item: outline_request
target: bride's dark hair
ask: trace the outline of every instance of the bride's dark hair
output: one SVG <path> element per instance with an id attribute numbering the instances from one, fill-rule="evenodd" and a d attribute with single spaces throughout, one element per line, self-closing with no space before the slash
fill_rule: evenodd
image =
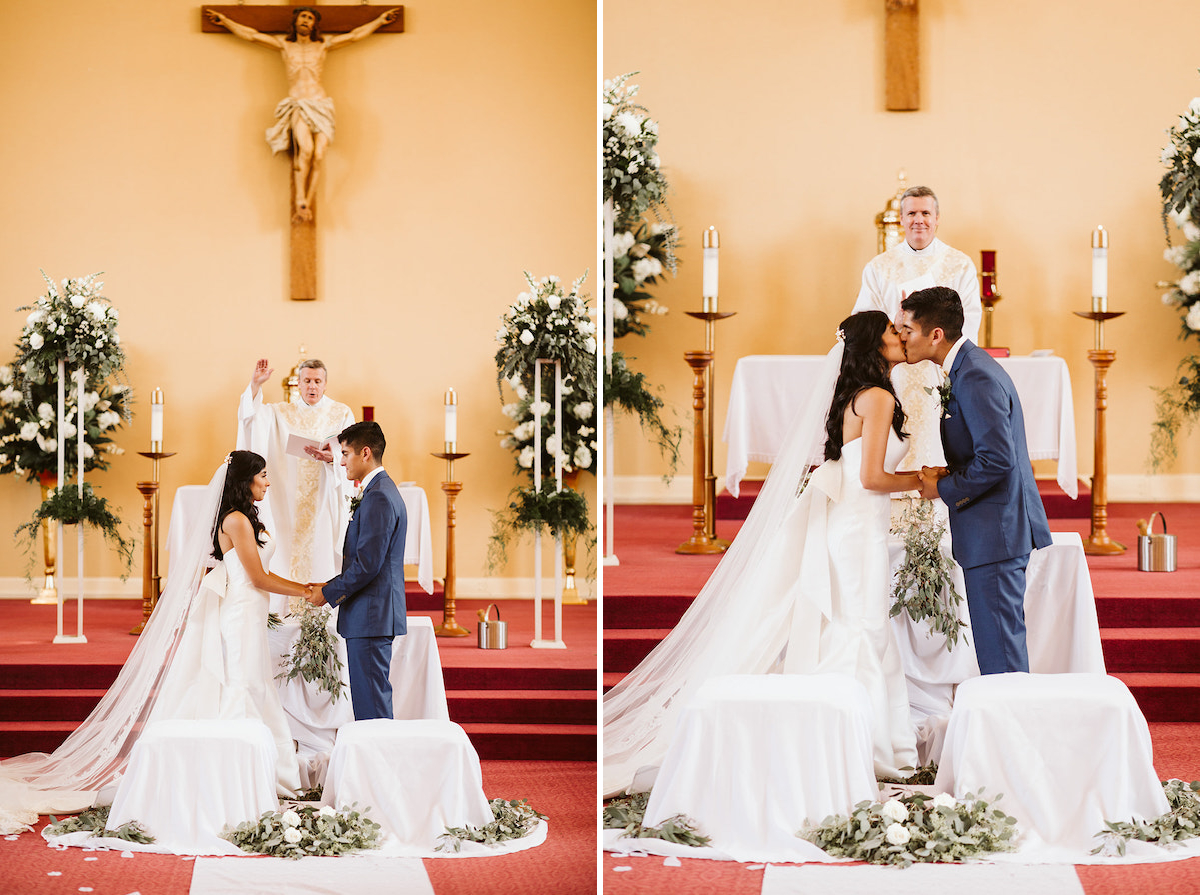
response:
<path id="1" fill-rule="evenodd" d="M 890 378 L 890 367 L 882 353 L 882 339 L 890 324 L 889 318 L 881 311 L 872 310 L 853 314 L 840 324 L 839 331 L 844 342 L 844 351 L 826 424 L 827 437 L 824 454 L 826 460 L 837 460 L 841 457 L 843 445 L 843 420 L 845 411 L 862 391 L 872 387 L 881 387 L 896 397 Z M 893 415 L 893 427 L 899 436 L 904 437 L 903 428 L 906 416 L 897 397 Z"/>
<path id="2" fill-rule="evenodd" d="M 220 561 L 224 557 L 219 541 L 219 534 L 225 518 L 232 512 L 241 512 L 249 519 L 256 541 L 260 546 L 265 542 L 262 537 L 267 527 L 260 521 L 250 485 L 255 476 L 266 467 L 265 459 L 255 452 L 236 450 L 229 454 L 229 468 L 227 472 L 215 529 L 213 535 L 213 556 Z"/>

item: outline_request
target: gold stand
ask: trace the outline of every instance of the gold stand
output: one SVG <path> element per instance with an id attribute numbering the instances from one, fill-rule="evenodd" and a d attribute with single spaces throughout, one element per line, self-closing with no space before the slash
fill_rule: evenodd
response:
<path id="1" fill-rule="evenodd" d="M 1115 360 L 1116 350 L 1103 348 L 1103 324 L 1105 320 L 1116 318 L 1126 313 L 1095 309 L 1089 312 L 1073 312 L 1078 316 L 1095 321 L 1095 349 L 1088 351 L 1088 358 L 1095 368 L 1094 471 L 1092 481 L 1092 520 L 1090 537 L 1084 540 L 1084 553 L 1092 555 L 1116 555 L 1125 553 L 1126 547 L 1110 538 L 1106 531 L 1107 519 L 1107 453 L 1106 449 L 1107 371 Z"/>
<path id="2" fill-rule="evenodd" d="M 31 599 L 30 603 L 36 605 L 57 605 L 57 590 L 55 585 L 57 540 L 49 519 L 44 519 L 41 524 L 43 545 L 44 571 L 43 584 L 37 596 Z M 50 492 L 58 482 L 54 473 L 44 473 L 39 475 L 39 484 L 43 503 L 49 498 Z"/>
<path id="3" fill-rule="evenodd" d="M 699 312 L 689 311 L 686 315 L 705 321 L 705 350 L 713 356 L 705 372 L 705 388 L 707 399 L 705 415 L 706 423 L 706 451 L 704 469 L 705 491 L 706 535 L 711 542 L 725 550 L 731 542 L 716 536 L 715 528 L 716 506 L 716 478 L 714 466 L 715 422 L 715 401 L 713 397 L 715 380 L 715 321 L 735 316 L 736 312 L 703 311 Z"/>
<path id="4" fill-rule="evenodd" d="M 675 549 L 677 554 L 698 555 L 723 553 L 726 547 L 713 542 L 707 533 L 706 512 L 705 444 L 706 416 L 706 374 L 714 354 L 708 350 L 698 351 L 687 351 L 683 354 L 693 373 L 694 444 L 693 467 L 693 533 L 690 539 Z"/>
<path id="5" fill-rule="evenodd" d="M 148 482 L 138 482 L 136 486 L 147 504 L 144 508 L 143 610 L 143 620 L 131 630 L 130 634 L 137 635 L 141 633 L 153 610 L 161 591 L 161 579 L 159 567 L 159 507 L 160 461 L 177 453 L 158 450 L 138 453 L 152 460 L 152 480 Z M 152 448 L 162 446 L 152 442 Z"/>
<path id="6" fill-rule="evenodd" d="M 447 498 L 446 565 L 444 587 L 443 623 L 435 628 L 435 635 L 446 637 L 461 637 L 470 635 L 470 631 L 459 624 L 456 619 L 456 564 L 455 541 L 456 516 L 455 503 L 457 496 L 462 490 L 462 483 L 454 480 L 453 471 L 453 461 L 467 457 L 468 453 L 448 451 L 431 455 L 447 461 L 446 481 L 441 482 L 441 487 Z M 447 445 L 448 450 L 453 445 Z"/>
<path id="7" fill-rule="evenodd" d="M 576 574 L 576 555 L 577 539 L 573 536 L 568 536 L 564 531 L 563 536 L 563 550 L 564 582 L 562 598 L 562 605 L 587 605 L 588 601 L 580 596 L 577 585 Z M 576 490 L 580 476 L 580 470 L 576 469 L 563 473 L 563 486 L 572 490 Z"/>

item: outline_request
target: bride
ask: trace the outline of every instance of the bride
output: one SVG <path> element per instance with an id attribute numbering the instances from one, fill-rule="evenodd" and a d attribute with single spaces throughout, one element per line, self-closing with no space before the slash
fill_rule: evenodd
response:
<path id="1" fill-rule="evenodd" d="M 235 451 L 221 464 L 208 485 L 199 524 L 173 559 L 163 594 L 115 682 L 86 720 L 52 754 L 32 753 L 0 762 L 0 832 L 15 832 L 34 822 L 39 814 L 73 814 L 94 805 L 110 805 L 140 731 L 147 721 L 174 719 L 261 719 L 273 733 L 278 748 L 277 787 L 280 795 L 294 796 L 300 785 L 297 761 L 272 676 L 267 644 L 267 591 L 289 595 L 307 595 L 308 587 L 265 572 L 273 546 L 254 505 L 270 487 L 263 457 L 248 451 Z"/>
<path id="2" fill-rule="evenodd" d="M 899 770 L 917 766 L 917 755 L 903 667 L 888 615 L 891 578 L 887 543 L 891 508 L 890 493 L 919 489 L 918 474 L 893 472 L 905 453 L 904 414 L 888 377 L 893 366 L 906 361 L 901 339 L 883 311 L 866 311 L 843 320 L 807 408 L 799 414 L 745 524 L 705 586 L 670 635 L 606 695 L 604 702 L 604 794 L 648 790 L 665 753 L 679 712 L 702 682 L 718 675 L 776 673 L 845 673 L 865 684 L 873 708 L 873 759 L 878 776 L 906 776 Z"/>

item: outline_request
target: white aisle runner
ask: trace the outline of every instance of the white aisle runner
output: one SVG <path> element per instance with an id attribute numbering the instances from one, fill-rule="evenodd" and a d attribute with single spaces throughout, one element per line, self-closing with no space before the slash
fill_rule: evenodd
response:
<path id="1" fill-rule="evenodd" d="M 974 895 L 1083 895 L 1084 891 L 1072 865 L 917 864 L 904 869 L 887 866 L 863 866 L 833 867 L 825 865 L 807 865 L 799 867 L 767 865 L 761 895 L 878 895 L 885 892 L 889 895 L 961 895 L 968 892 Z"/>
<path id="2" fill-rule="evenodd" d="M 189 895 L 327 895 L 344 895 L 348 892 L 403 893 L 407 895 L 434 895 L 434 890 L 420 858 L 387 858 L 371 855 L 339 857 L 310 857 L 299 860 L 265 857 L 248 860 L 240 858 L 197 858 Z"/>

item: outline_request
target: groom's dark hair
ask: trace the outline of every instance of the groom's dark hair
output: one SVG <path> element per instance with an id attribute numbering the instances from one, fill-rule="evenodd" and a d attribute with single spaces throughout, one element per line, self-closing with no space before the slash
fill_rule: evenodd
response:
<path id="1" fill-rule="evenodd" d="M 956 290 L 948 287 L 940 286 L 916 291 L 901 302 L 901 310 L 910 312 L 915 323 L 919 324 L 922 332 L 927 335 L 935 328 L 941 328 L 948 342 L 952 343 L 961 338 L 964 316 L 961 299 Z"/>
<path id="2" fill-rule="evenodd" d="M 364 446 L 370 449 L 372 456 L 376 462 L 382 462 L 386 444 L 385 437 L 378 423 L 371 421 L 364 421 L 355 423 L 345 428 L 338 436 L 338 441 L 358 453 Z"/>

